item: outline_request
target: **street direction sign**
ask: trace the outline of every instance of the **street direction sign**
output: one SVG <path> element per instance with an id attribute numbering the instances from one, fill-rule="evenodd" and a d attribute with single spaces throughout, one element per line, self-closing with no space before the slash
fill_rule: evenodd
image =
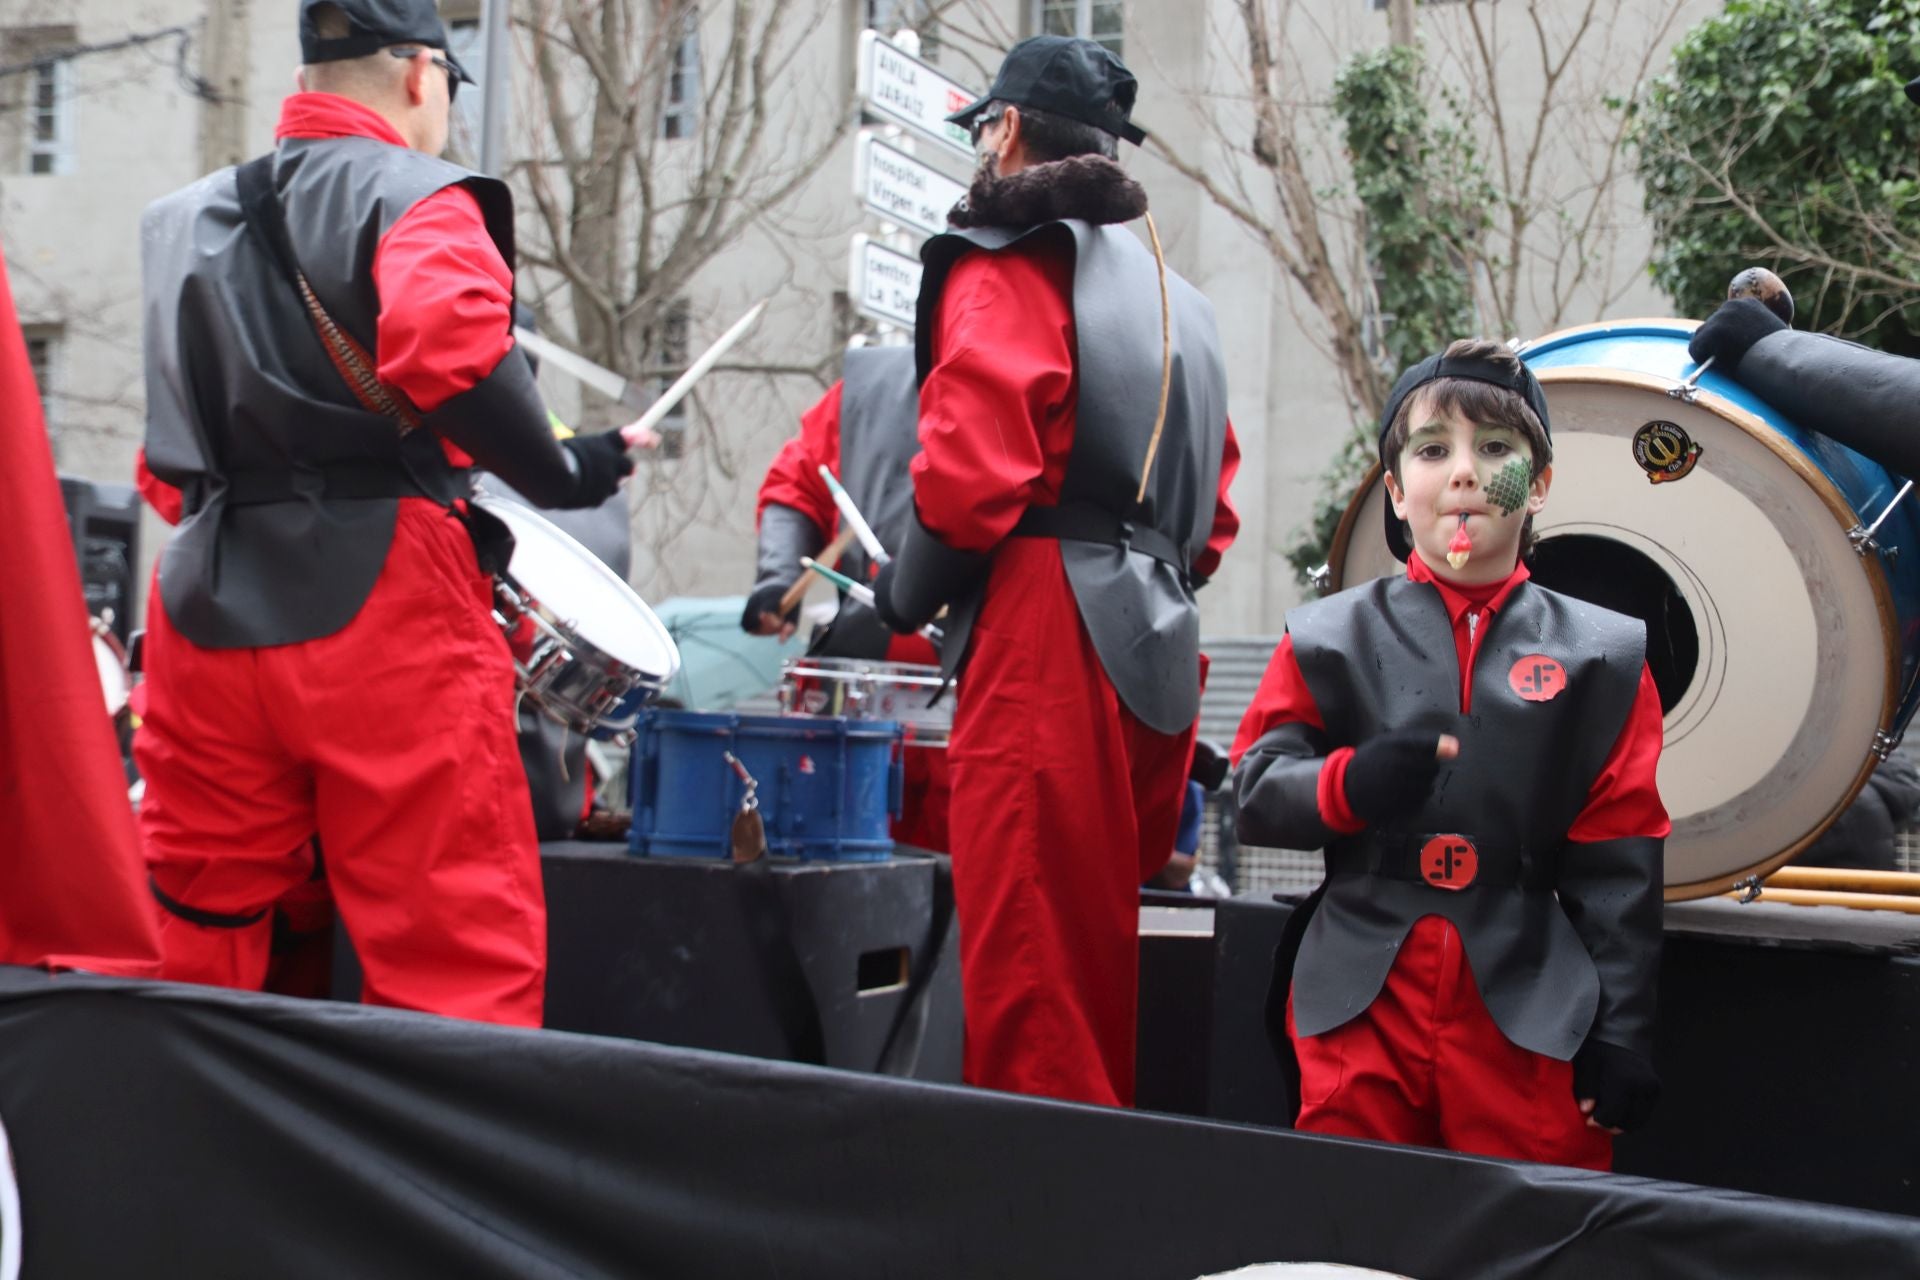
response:
<path id="1" fill-rule="evenodd" d="M 915 324 L 922 265 L 916 258 L 897 251 L 863 234 L 853 236 L 849 266 L 849 296 L 857 310 L 873 319 L 910 330 Z"/>
<path id="2" fill-rule="evenodd" d="M 859 140 L 856 174 L 857 194 L 865 206 L 884 218 L 933 236 L 945 231 L 948 212 L 965 193 L 966 188 L 909 154 L 864 131 Z"/>
<path id="3" fill-rule="evenodd" d="M 971 160 L 973 152 L 966 130 L 945 121 L 945 116 L 965 107 L 979 97 L 868 28 L 860 34 L 856 91 L 866 112 L 907 127 Z"/>

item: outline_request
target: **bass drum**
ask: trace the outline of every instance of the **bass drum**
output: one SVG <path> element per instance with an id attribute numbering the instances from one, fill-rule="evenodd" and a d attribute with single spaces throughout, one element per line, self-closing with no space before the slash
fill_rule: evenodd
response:
<path id="1" fill-rule="evenodd" d="M 1712 895 L 1777 867 L 1811 843 L 1845 809 L 1915 710 L 1914 677 L 1920 650 L 1920 527 L 1914 500 L 1898 501 L 1903 481 L 1857 453 L 1788 420 L 1732 380 L 1698 370 L 1685 349 L 1695 321 L 1640 319 L 1570 329 L 1527 344 L 1519 353 L 1543 385 L 1552 417 L 1555 463 L 1550 501 L 1537 522 L 1533 577 L 1543 585 L 1643 619 L 1648 624 L 1648 657 L 1666 717 L 1659 785 L 1674 826 L 1666 847 L 1666 897 L 1673 900 Z M 1345 513 L 1329 557 L 1334 587 L 1349 586 L 1400 569 L 1379 535 L 1386 492 L 1372 474 Z"/>

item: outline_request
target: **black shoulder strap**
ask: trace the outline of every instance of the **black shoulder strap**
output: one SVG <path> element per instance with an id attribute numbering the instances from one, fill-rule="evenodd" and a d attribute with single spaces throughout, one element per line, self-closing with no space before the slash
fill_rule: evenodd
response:
<path id="1" fill-rule="evenodd" d="M 299 267 L 287 229 L 284 208 L 273 181 L 273 152 L 236 167 L 236 189 L 244 220 L 250 232 L 259 238 L 308 312 L 326 353 L 356 399 L 369 411 L 395 419 L 403 436 L 410 433 L 420 424 L 420 411 L 397 389 L 380 382 L 369 349 L 335 321 L 326 310 Z"/>
<path id="2" fill-rule="evenodd" d="M 284 209 L 273 182 L 274 155 L 270 152 L 238 166 L 235 171 L 238 197 L 244 220 L 249 230 L 258 237 L 290 285 L 300 288 L 301 275 L 287 230 Z"/>

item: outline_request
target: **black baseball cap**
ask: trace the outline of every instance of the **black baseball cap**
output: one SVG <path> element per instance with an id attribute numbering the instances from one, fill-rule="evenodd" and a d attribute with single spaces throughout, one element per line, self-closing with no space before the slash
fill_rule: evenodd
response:
<path id="1" fill-rule="evenodd" d="M 1538 381 L 1524 363 L 1509 366 L 1482 358 L 1450 358 L 1438 353 L 1405 370 L 1393 386 L 1379 421 L 1378 450 L 1382 471 L 1391 465 L 1384 453 L 1388 434 L 1402 404 L 1425 385 L 1445 378 L 1464 378 L 1488 383 L 1519 394 L 1536 415 L 1550 445 L 1551 429 L 1546 398 Z M 1384 509 L 1386 542 L 1397 560 L 1408 561 L 1411 551 L 1403 524 L 1388 501 Z"/>
<path id="2" fill-rule="evenodd" d="M 301 0 L 299 30 L 303 63 L 308 65 L 368 56 L 388 47 L 411 44 L 447 51 L 447 33 L 433 0 Z M 339 9 L 349 21 L 351 35 L 323 40 L 318 33 L 316 10 L 329 6 Z M 462 82 L 473 83 L 472 78 L 449 51 L 444 55 Z"/>
<path id="3" fill-rule="evenodd" d="M 1118 57 L 1098 42 L 1085 38 L 1044 35 L 1023 40 L 1008 52 L 987 94 L 946 119 L 965 128 L 994 101 L 1036 109 L 1093 126 L 1139 146 L 1144 142 L 1146 132 L 1129 121 L 1137 92 L 1137 80 Z"/>
<path id="4" fill-rule="evenodd" d="M 1905 84 L 1905 92 L 1909 99 L 1916 104 L 1920 104 L 1920 76 Z"/>

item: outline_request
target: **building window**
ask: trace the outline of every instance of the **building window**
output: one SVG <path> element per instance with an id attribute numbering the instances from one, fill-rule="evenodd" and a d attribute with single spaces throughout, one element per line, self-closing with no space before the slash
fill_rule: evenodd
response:
<path id="1" fill-rule="evenodd" d="M 30 370 L 38 390 L 44 417 L 51 433 L 55 412 L 61 331 L 59 325 L 26 325 L 23 329 Z"/>
<path id="2" fill-rule="evenodd" d="M 865 0 L 865 27 L 873 29 L 889 39 L 903 29 L 914 31 L 921 41 L 917 56 L 930 63 L 937 63 L 940 48 L 938 19 L 932 16 L 939 0 Z"/>
<path id="3" fill-rule="evenodd" d="M 1117 56 L 1123 56 L 1123 17 L 1121 0 L 1036 0 L 1037 10 L 1034 26 L 1037 34 L 1075 36 L 1097 40 Z"/>
<path id="4" fill-rule="evenodd" d="M 453 138 L 461 154 L 477 161 L 481 151 L 483 120 L 484 91 L 487 84 L 485 38 L 478 18 L 452 20 L 448 24 L 448 50 L 476 83 L 463 86 L 453 103 Z"/>
<path id="5" fill-rule="evenodd" d="M 681 36 L 674 46 L 666 84 L 666 98 L 662 118 L 662 137 L 670 140 L 692 138 L 698 128 L 701 87 L 699 38 L 696 12 L 690 10 L 684 16 Z"/>
<path id="6" fill-rule="evenodd" d="M 63 58 L 36 64 L 27 74 L 26 128 L 27 132 L 27 173 L 43 175 L 59 175 L 72 172 L 71 130 L 72 105 L 71 62 Z"/>
<path id="7" fill-rule="evenodd" d="M 661 316 L 655 336 L 650 345 L 657 373 L 653 381 L 652 393 L 656 397 L 664 393 L 684 371 L 690 359 L 690 306 L 684 297 L 669 302 Z M 659 455 L 664 458 L 682 457 L 689 425 L 692 396 L 691 391 L 659 422 L 658 429 L 662 437 Z"/>

